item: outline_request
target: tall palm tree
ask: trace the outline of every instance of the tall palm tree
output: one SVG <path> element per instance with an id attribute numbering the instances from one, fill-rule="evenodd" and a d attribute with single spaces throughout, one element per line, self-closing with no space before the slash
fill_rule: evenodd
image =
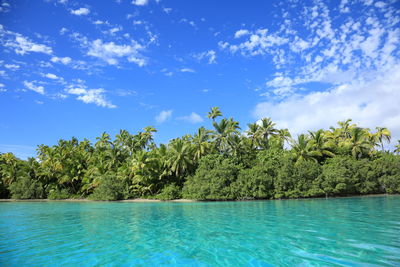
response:
<path id="1" fill-rule="evenodd" d="M 354 124 L 350 124 L 352 120 L 353 119 L 348 119 L 345 121 L 339 121 L 338 123 L 340 127 L 338 133 L 339 131 L 339 137 L 343 140 L 347 139 L 351 137 L 351 129 L 355 128 L 357 126 Z"/>
<path id="2" fill-rule="evenodd" d="M 96 137 L 96 141 L 97 140 L 99 141 L 95 143 L 96 148 L 106 149 L 109 148 L 114 145 L 113 144 L 111 141 L 111 139 L 110 135 L 105 132 L 104 131 L 100 137 Z"/>
<path id="3" fill-rule="evenodd" d="M 260 126 L 258 132 L 259 141 L 261 146 L 265 149 L 267 149 L 269 146 L 269 139 L 271 136 L 275 136 L 278 134 L 278 130 L 275 127 L 276 124 L 269 118 L 262 118 L 260 122 Z"/>
<path id="4" fill-rule="evenodd" d="M 332 157 L 335 155 L 332 151 L 333 147 L 332 143 L 328 142 L 324 135 L 325 131 L 321 129 L 315 132 L 309 131 L 310 137 L 309 145 L 311 146 L 311 150 L 316 152 L 317 156 L 321 158 L 325 156 Z"/>
<path id="5" fill-rule="evenodd" d="M 178 179 L 188 171 L 191 169 L 193 161 L 192 162 L 192 157 L 190 148 L 190 144 L 178 138 L 171 141 L 169 145 L 169 153 L 168 164 L 170 169 L 175 175 Z"/>
<path id="6" fill-rule="evenodd" d="M 278 129 L 276 137 L 280 144 L 280 147 L 283 148 L 285 143 L 286 142 L 290 142 L 291 138 L 291 135 L 288 129 Z"/>
<path id="7" fill-rule="evenodd" d="M 212 119 L 214 122 L 215 118 L 216 118 L 220 116 L 222 116 L 222 112 L 220 111 L 219 107 L 212 107 L 210 112 L 208 113 L 207 117 Z"/>
<path id="8" fill-rule="evenodd" d="M 383 141 L 387 141 L 389 144 L 391 139 L 391 134 L 389 130 L 385 127 L 376 127 L 377 132 L 375 133 L 376 137 L 380 144 L 383 152 L 384 150 L 384 148 Z"/>
<path id="9" fill-rule="evenodd" d="M 209 152 L 211 148 L 211 145 L 209 141 L 211 132 L 210 130 L 206 130 L 204 127 L 200 127 L 195 135 L 191 139 L 191 140 L 193 144 L 193 156 L 194 161 L 198 161 L 198 160 Z"/>
<path id="10" fill-rule="evenodd" d="M 370 155 L 375 144 L 371 144 L 367 137 L 367 133 L 366 129 L 359 127 L 354 127 L 356 128 L 351 128 L 349 132 L 350 134 L 350 138 L 345 140 L 346 141 L 341 142 L 341 145 L 349 149 L 354 158 L 359 159 L 363 157 L 363 156 Z"/>
<path id="11" fill-rule="evenodd" d="M 229 148 L 228 145 L 229 147 L 228 139 L 230 135 L 238 134 L 239 133 L 238 129 L 240 129 L 240 128 L 237 122 L 233 121 L 232 117 L 229 120 L 225 118 L 223 118 L 219 123 L 215 121 L 214 120 L 213 125 L 215 130 L 214 137 L 215 138 L 216 146 L 219 150 L 223 152 L 227 152 Z"/>
<path id="12" fill-rule="evenodd" d="M 307 136 L 303 134 L 302 134 L 298 136 L 297 140 L 292 140 L 292 154 L 296 160 L 296 164 L 297 164 L 302 161 L 316 161 L 317 163 L 317 158 L 320 154 L 317 152 L 312 150 L 312 144 Z"/>
<path id="13" fill-rule="evenodd" d="M 260 127 L 259 126 L 257 123 L 249 123 L 248 125 L 247 123 L 248 129 L 246 132 L 247 136 L 251 139 L 251 145 L 253 148 L 253 145 L 257 142 L 258 132 Z"/>

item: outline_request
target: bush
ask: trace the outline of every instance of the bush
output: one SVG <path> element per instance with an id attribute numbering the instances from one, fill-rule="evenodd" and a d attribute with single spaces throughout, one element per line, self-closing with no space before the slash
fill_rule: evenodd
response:
<path id="1" fill-rule="evenodd" d="M 235 198 L 231 190 L 230 185 L 236 181 L 241 165 L 235 164 L 233 160 L 220 155 L 208 155 L 200 160 L 199 166 L 194 175 L 188 178 L 188 179 L 185 183 L 183 190 L 183 197 L 185 198 L 201 200 L 230 200 Z"/>
<path id="2" fill-rule="evenodd" d="M 165 186 L 162 190 L 156 197 L 157 199 L 164 200 L 169 200 L 178 199 L 182 198 L 182 194 L 181 189 L 180 187 L 174 184 L 170 184 L 170 185 Z"/>
<path id="3" fill-rule="evenodd" d="M 338 156 L 327 160 L 325 164 L 322 167 L 322 173 L 319 179 L 319 184 L 322 190 L 326 196 L 350 195 L 357 193 L 357 187 L 355 186 L 360 184 L 359 176 L 355 175 L 357 170 L 356 169 L 357 160 L 349 156 Z"/>
<path id="4" fill-rule="evenodd" d="M 27 176 L 24 176 L 20 177 L 14 182 L 10 185 L 10 189 L 11 195 L 13 199 L 40 199 L 45 198 L 45 192 L 42 185 L 39 181 L 34 180 Z"/>
<path id="5" fill-rule="evenodd" d="M 282 165 L 280 169 L 278 169 L 278 173 L 274 182 L 275 192 L 274 198 L 292 198 L 307 197 L 316 196 L 324 194 L 315 188 L 315 181 L 321 173 L 321 169 L 319 164 L 314 161 L 301 161 L 295 164 L 290 158 L 289 156 L 285 156 L 282 160 Z"/>
<path id="6" fill-rule="evenodd" d="M 54 188 L 50 190 L 47 198 L 53 200 L 66 199 L 70 198 L 70 194 L 67 189 L 62 189 Z"/>
<path id="7" fill-rule="evenodd" d="M 387 193 L 400 193 L 400 155 L 386 154 L 380 158 L 376 159 L 372 164 L 378 178 L 378 180 L 382 190 Z"/>
<path id="8" fill-rule="evenodd" d="M 104 200 L 108 201 L 126 199 L 127 197 L 127 185 L 121 180 L 111 175 L 105 175 L 101 180 L 100 184 L 94 189 L 93 194 L 89 196 L 89 199 L 98 200 Z"/>
<path id="9" fill-rule="evenodd" d="M 256 165 L 256 166 L 250 169 L 241 170 L 236 181 L 231 185 L 232 191 L 233 196 L 237 199 L 267 199 L 272 198 L 274 192 L 273 177 L 268 173 L 268 169 L 260 165 Z"/>

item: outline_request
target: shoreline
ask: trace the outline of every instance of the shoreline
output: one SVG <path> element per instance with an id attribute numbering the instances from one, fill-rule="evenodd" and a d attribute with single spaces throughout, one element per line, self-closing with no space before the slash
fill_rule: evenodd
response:
<path id="1" fill-rule="evenodd" d="M 368 194 L 364 195 L 339 196 L 329 197 L 321 197 L 299 198 L 275 199 L 258 199 L 236 200 L 202 200 L 180 199 L 170 200 L 148 199 L 144 199 L 140 198 L 123 200 L 107 201 L 83 199 L 61 199 L 57 200 L 45 199 L 0 199 L 0 203 L 3 202 L 110 202 L 133 203 L 158 203 L 156 202 L 163 203 L 167 202 L 178 203 L 185 203 L 208 202 L 240 202 L 263 201 L 286 200 L 302 200 L 325 199 L 338 199 L 343 198 L 366 197 L 374 197 L 391 196 L 395 196 L 400 194 Z"/>

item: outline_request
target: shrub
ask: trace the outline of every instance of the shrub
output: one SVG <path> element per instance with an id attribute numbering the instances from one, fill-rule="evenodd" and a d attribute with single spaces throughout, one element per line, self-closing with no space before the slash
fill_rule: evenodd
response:
<path id="1" fill-rule="evenodd" d="M 50 190 L 47 198 L 53 200 L 66 199 L 70 198 L 70 194 L 67 189 L 62 189 L 54 188 Z"/>
<path id="2" fill-rule="evenodd" d="M 39 181 L 34 180 L 27 176 L 24 176 L 17 178 L 17 180 L 10 185 L 10 190 L 12 198 L 17 199 L 41 199 L 45 197 L 45 192 L 42 185 Z"/>
<path id="3" fill-rule="evenodd" d="M 169 184 L 162 189 L 161 193 L 159 193 L 156 197 L 161 200 L 167 200 L 180 199 L 182 196 L 181 188 L 175 184 Z"/>
<path id="4" fill-rule="evenodd" d="M 127 187 L 125 183 L 121 180 L 111 175 L 105 175 L 101 180 L 100 184 L 94 189 L 93 194 L 89 196 L 90 199 L 97 200 L 104 200 L 108 201 L 126 199 L 127 197 Z"/>
<path id="5" fill-rule="evenodd" d="M 196 171 L 195 175 L 189 177 L 184 186 L 183 191 L 183 197 L 185 198 L 201 200 L 229 200 L 235 198 L 231 191 L 230 185 L 235 181 L 242 166 L 235 164 L 233 160 L 220 155 L 210 155 L 201 159 L 197 170 Z"/>
<path id="6" fill-rule="evenodd" d="M 256 166 L 250 169 L 241 170 L 236 181 L 232 183 L 231 188 L 233 196 L 237 199 L 268 199 L 272 197 L 274 192 L 273 177 L 268 173 L 268 169 L 260 165 L 256 165 Z"/>

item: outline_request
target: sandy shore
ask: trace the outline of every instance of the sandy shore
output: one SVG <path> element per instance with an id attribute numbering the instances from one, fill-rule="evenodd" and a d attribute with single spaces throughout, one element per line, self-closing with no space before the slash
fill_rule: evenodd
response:
<path id="1" fill-rule="evenodd" d="M 164 202 L 188 203 L 191 202 L 215 202 L 209 200 L 203 201 L 187 199 L 183 199 L 169 200 L 164 201 L 156 199 L 145 199 L 138 198 L 134 199 L 123 200 L 113 201 L 98 201 L 86 199 L 64 199 L 60 200 L 40 199 L 0 199 L 0 202 L 112 202 L 141 203 Z M 311 198 L 277 199 L 260 199 L 238 200 L 220 200 L 224 202 L 229 202 L 229 201 L 233 202 L 254 201 L 259 201 L 282 200 L 304 200 L 327 199 L 324 197 L 315 197 Z M 397 194 L 369 194 L 367 195 L 356 195 L 348 196 L 328 197 L 328 199 L 348 198 L 361 197 L 375 197 L 388 196 L 399 195 Z"/>

